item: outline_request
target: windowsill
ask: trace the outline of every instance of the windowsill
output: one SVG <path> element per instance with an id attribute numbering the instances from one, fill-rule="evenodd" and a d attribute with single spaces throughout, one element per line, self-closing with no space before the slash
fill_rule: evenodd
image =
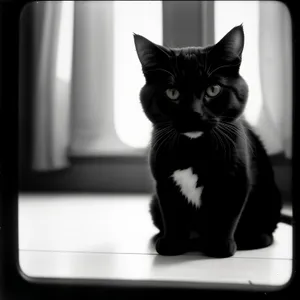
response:
<path id="1" fill-rule="evenodd" d="M 126 158 L 131 157 L 141 157 L 145 156 L 147 152 L 147 148 L 134 148 L 127 146 L 112 148 L 107 148 L 107 144 L 106 147 L 107 149 L 98 147 L 95 149 L 88 149 L 88 148 L 84 150 L 82 149 L 79 151 L 70 150 L 68 155 L 70 159 L 76 159 L 80 158 L 91 159 L 97 158 L 116 157 L 122 157 Z"/>
<path id="2" fill-rule="evenodd" d="M 59 170 L 47 172 L 22 171 L 20 175 L 19 188 L 21 192 L 46 192 L 53 193 L 57 192 L 72 193 L 76 192 L 93 193 L 135 193 L 151 193 L 153 190 L 153 180 L 150 173 L 147 151 L 146 149 L 138 149 L 130 155 L 114 155 L 76 156 L 69 157 L 70 162 L 67 168 Z M 291 161 L 285 158 L 282 154 L 271 156 L 276 180 L 281 193 L 282 193 L 283 203 L 291 203 L 291 192 L 292 172 Z"/>
<path id="3" fill-rule="evenodd" d="M 125 158 L 123 159 L 132 158 L 137 159 L 146 157 L 148 153 L 148 148 L 128 148 L 127 151 L 118 151 L 112 152 L 111 150 L 107 151 L 99 151 L 89 152 L 83 153 L 69 152 L 69 159 L 72 161 L 84 160 L 111 159 L 116 159 L 114 158 L 120 159 Z M 282 165 L 289 166 L 293 165 L 291 159 L 286 158 L 283 153 L 279 153 L 275 154 L 269 155 L 272 165 L 280 166 Z"/>
<path id="4" fill-rule="evenodd" d="M 157 231 L 152 224 L 148 209 L 149 195 L 92 195 L 88 194 L 76 195 L 26 194 L 19 197 L 19 228 L 20 266 L 24 273 L 32 277 L 55 278 L 79 278 L 121 280 L 169 281 L 178 284 L 182 282 L 190 282 L 200 284 L 224 284 L 236 286 L 256 288 L 277 287 L 287 283 L 291 275 L 292 267 L 292 227 L 286 224 L 280 223 L 275 235 L 275 244 L 265 249 L 246 251 L 238 251 L 233 257 L 224 259 L 214 259 L 206 257 L 198 253 L 190 253 L 175 257 L 163 257 L 157 255 L 150 240 Z"/>

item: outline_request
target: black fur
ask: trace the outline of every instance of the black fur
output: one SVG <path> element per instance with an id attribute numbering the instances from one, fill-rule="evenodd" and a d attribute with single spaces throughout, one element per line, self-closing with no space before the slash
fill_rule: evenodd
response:
<path id="1" fill-rule="evenodd" d="M 280 195 L 275 182 L 272 167 L 262 142 L 242 115 L 247 101 L 248 89 L 246 82 L 239 74 L 244 44 L 244 35 L 242 26 L 236 26 L 217 44 L 205 48 L 195 47 L 176 49 L 159 46 L 138 35 L 134 35 L 136 48 L 146 81 L 140 95 L 142 106 L 146 115 L 153 124 L 153 129 L 149 159 L 151 171 L 156 184 L 156 191 L 150 205 L 150 211 L 154 224 L 160 231 L 156 240 L 156 250 L 160 255 L 177 255 L 192 250 L 199 250 L 210 256 L 217 257 L 231 257 L 237 249 L 252 249 L 266 247 L 272 244 L 274 231 L 280 218 L 281 202 Z M 197 187 L 202 186 L 201 205 L 198 209 L 187 201 L 171 177 L 174 171 L 188 169 L 198 176 Z M 207 88 L 212 85 L 218 85 L 222 92 L 214 98 L 209 98 Z M 166 89 L 177 89 L 180 94 L 179 99 L 171 100 L 166 94 Z M 202 136 L 191 139 L 182 133 L 202 131 Z M 193 230 L 198 233 L 198 238 L 191 243 L 190 234 Z"/>

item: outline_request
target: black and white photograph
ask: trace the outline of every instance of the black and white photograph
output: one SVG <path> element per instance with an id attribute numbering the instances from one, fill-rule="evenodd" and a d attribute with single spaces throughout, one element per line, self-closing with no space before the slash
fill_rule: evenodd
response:
<path id="1" fill-rule="evenodd" d="M 89 280 L 116 283 L 129 282 L 133 285 L 143 283 L 153 287 L 164 284 L 168 286 L 235 290 L 268 291 L 280 290 L 289 284 L 293 274 L 293 201 L 292 193 L 293 129 L 293 41 L 292 18 L 288 7 L 281 1 L 34 1 L 24 6 L 19 20 L 18 173 L 18 250 L 20 271 L 27 280 Z"/>

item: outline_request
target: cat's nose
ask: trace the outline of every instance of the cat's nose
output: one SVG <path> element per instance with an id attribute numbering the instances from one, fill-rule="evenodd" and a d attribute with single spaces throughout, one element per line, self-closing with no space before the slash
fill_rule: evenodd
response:
<path id="1" fill-rule="evenodd" d="M 203 115 L 203 112 L 200 101 L 194 101 L 192 107 L 193 107 L 193 111 L 200 114 L 201 115 Z"/>
<path id="2" fill-rule="evenodd" d="M 194 96 L 193 103 L 192 102 L 192 107 L 193 111 L 201 115 L 202 117 L 203 113 L 202 105 L 202 101 L 204 94 L 203 92 L 199 97 Z"/>

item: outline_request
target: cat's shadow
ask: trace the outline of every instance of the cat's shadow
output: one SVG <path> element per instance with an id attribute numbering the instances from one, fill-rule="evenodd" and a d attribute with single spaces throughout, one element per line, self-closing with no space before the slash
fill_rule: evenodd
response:
<path id="1" fill-rule="evenodd" d="M 193 250 L 185 254 L 173 256 L 164 256 L 157 254 L 155 256 L 154 260 L 153 261 L 153 266 L 158 267 L 163 267 L 176 265 L 181 264 L 189 263 L 194 261 L 205 260 L 209 260 L 213 259 L 213 258 L 206 256 L 199 251 L 197 251 Z M 155 244 L 160 235 L 156 234 L 150 240 L 149 245 L 150 249 L 151 249 L 156 253 L 155 249 Z"/>

